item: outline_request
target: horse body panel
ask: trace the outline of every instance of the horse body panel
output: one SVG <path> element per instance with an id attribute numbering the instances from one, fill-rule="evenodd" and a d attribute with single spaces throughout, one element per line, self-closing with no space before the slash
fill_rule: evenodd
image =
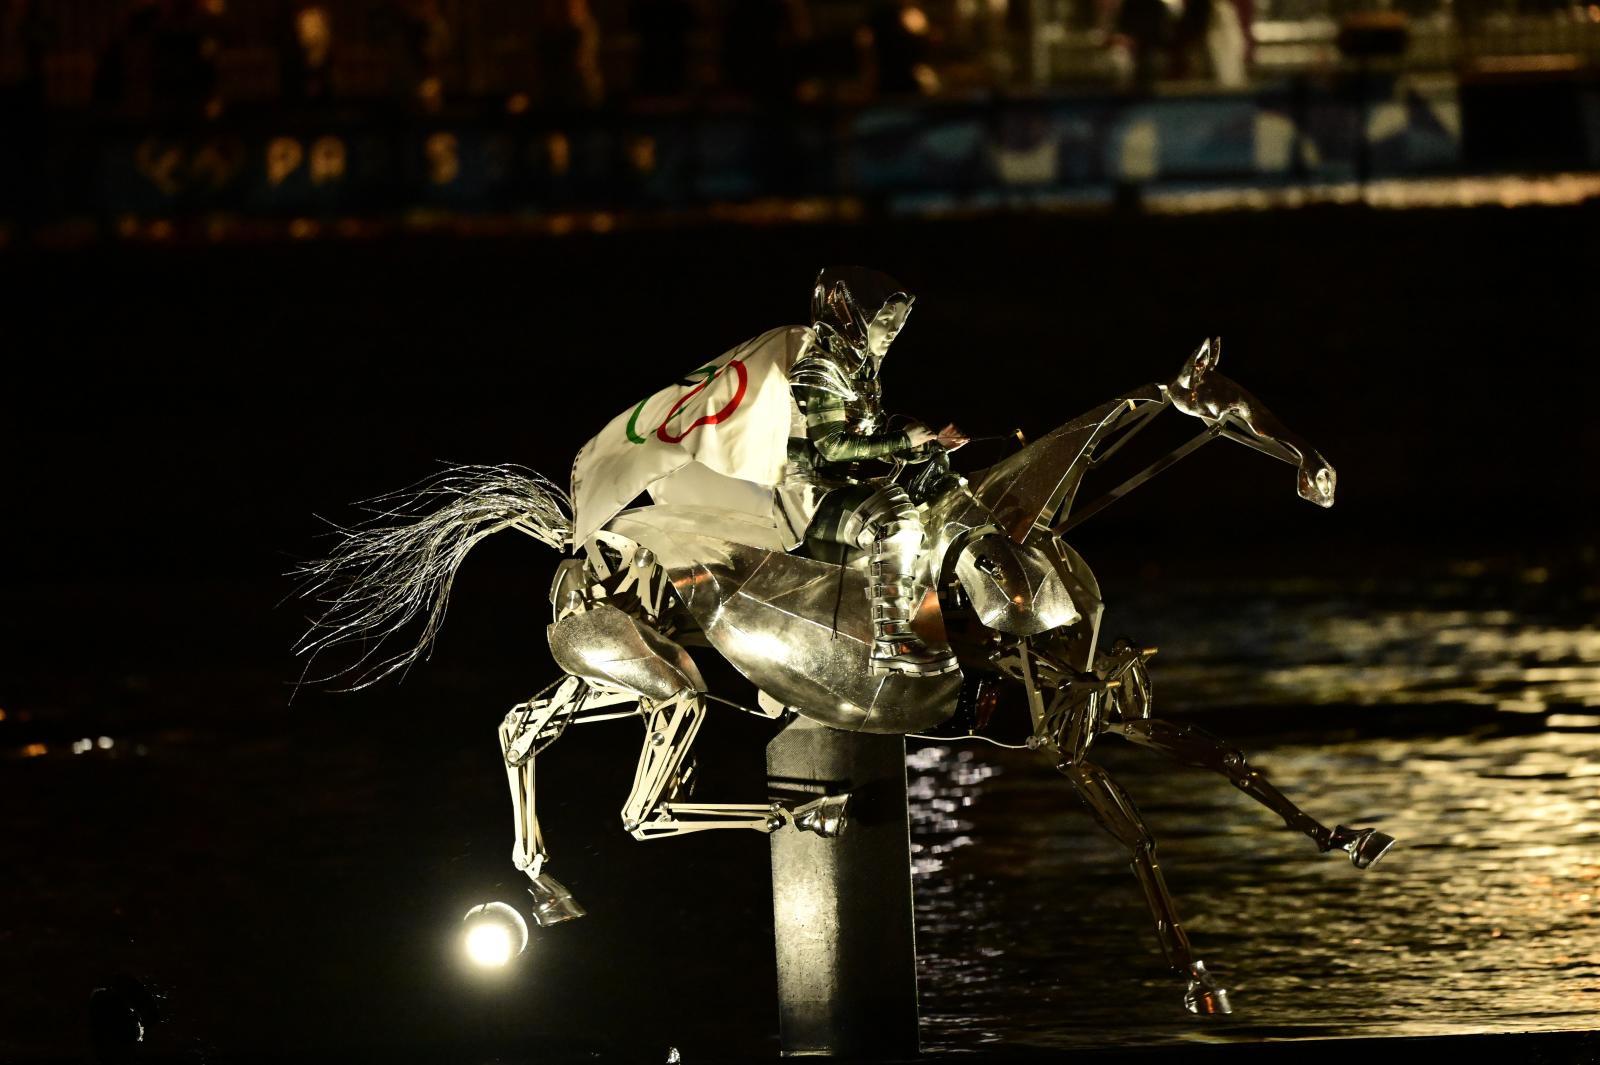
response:
<path id="1" fill-rule="evenodd" d="M 685 689 L 702 692 L 707 688 L 695 663 L 682 647 L 646 623 L 602 600 L 549 625 L 546 635 L 553 659 L 567 674 L 619 688 L 656 700 L 669 699 Z"/>
<path id="2" fill-rule="evenodd" d="M 769 696 L 807 718 L 840 730 L 901 735 L 935 726 L 953 714 L 961 683 L 960 673 L 926 677 L 874 673 L 869 666 L 873 632 L 866 610 L 866 575 L 856 566 L 843 567 L 742 545 L 730 545 L 723 562 L 696 564 L 668 571 L 680 598 L 712 647 Z M 938 612 L 937 600 L 926 596 L 918 615 Z M 936 619 L 918 616 L 917 624 L 937 623 Z"/>

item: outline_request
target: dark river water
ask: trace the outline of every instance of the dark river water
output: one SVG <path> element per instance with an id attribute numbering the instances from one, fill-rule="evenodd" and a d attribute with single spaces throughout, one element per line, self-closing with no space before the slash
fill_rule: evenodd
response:
<path id="1" fill-rule="evenodd" d="M 1359 872 L 1340 854 L 1324 855 L 1217 775 L 1165 764 L 1158 755 L 1103 737 L 1092 755 L 1123 779 L 1159 840 L 1161 863 L 1198 952 L 1232 993 L 1235 1015 L 1222 1024 L 1197 1024 L 1177 1010 L 1183 987 L 1164 972 L 1139 892 L 1122 854 L 1034 754 L 975 745 L 927 747 L 912 752 L 919 923 L 928 1042 L 944 1049 L 999 1042 L 1047 1047 L 1197 1039 L 1447 1033 L 1592 1027 L 1600 1016 L 1600 637 L 1591 590 L 1566 611 L 1542 608 L 1558 599 L 1546 567 L 1489 575 L 1480 564 L 1463 564 L 1439 579 L 1363 589 L 1317 581 L 1267 582 L 1246 591 L 1196 585 L 1170 590 L 1148 625 L 1179 661 L 1154 660 L 1159 715 L 1163 697 L 1222 733 L 1232 720 L 1255 734 L 1242 744 L 1285 792 L 1326 824 L 1378 825 L 1400 841 L 1379 864 Z M 1154 603 L 1124 604 L 1136 616 Z"/>
<path id="2" fill-rule="evenodd" d="M 1583 551 L 1546 562 L 1468 561 L 1363 580 L 1140 577 L 1117 596 L 1107 630 L 1162 647 L 1153 664 L 1157 711 L 1235 739 L 1283 790 L 1326 824 L 1379 825 L 1400 843 L 1368 872 L 1316 849 L 1217 775 L 1174 766 L 1109 736 L 1093 752 L 1139 802 L 1197 952 L 1233 994 L 1233 1018 L 1196 1020 L 1181 1010 L 1182 983 L 1166 972 L 1127 861 L 1038 755 L 983 745 L 913 745 L 910 760 L 924 1043 L 935 1050 L 1588 1028 L 1600 1017 L 1600 628 L 1594 558 Z M 527 673 L 490 679 L 443 664 L 400 687 L 286 707 L 282 676 L 226 664 L 105 680 L 44 663 L 16 665 L 0 731 L 5 875 L 0 888 L 0 1058 L 77 1053 L 88 989 L 121 972 L 152 984 L 165 1002 L 165 1049 L 205 1060 L 213 1051 L 385 1044 L 489 1047 L 516 1053 L 615 1045 L 767 1053 L 775 1046 L 765 842 L 756 835 L 635 845 L 615 825 L 638 741 L 629 726 L 570 740 L 541 764 L 541 808 L 560 874 L 591 908 L 590 918 L 540 934 L 526 964 L 499 989 L 473 985 L 447 963 L 454 920 L 484 891 L 515 898 L 507 804 L 490 737 L 499 708 L 530 691 Z M 765 734 L 737 714 L 706 731 L 707 767 L 750 758 Z M 475 613 L 502 621 L 485 591 L 468 589 L 458 628 L 470 646 Z M 715 987 L 715 995 L 661 995 L 665 987 Z"/>

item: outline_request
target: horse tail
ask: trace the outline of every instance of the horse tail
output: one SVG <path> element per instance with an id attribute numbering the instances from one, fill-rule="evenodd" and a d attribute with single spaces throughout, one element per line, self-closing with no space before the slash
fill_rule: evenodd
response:
<path id="1" fill-rule="evenodd" d="M 455 575 L 468 553 L 483 539 L 504 530 L 516 530 L 561 550 L 571 541 L 571 504 L 564 492 L 542 476 L 517 466 L 453 466 L 408 488 L 360 504 L 372 517 L 352 527 L 335 526 L 336 545 L 327 557 L 299 565 L 291 574 L 303 579 L 297 593 L 322 608 L 294 649 L 310 661 L 327 649 L 356 645 L 362 649 L 356 663 L 319 680 L 351 677 L 347 691 L 363 688 L 428 656 L 445 615 Z M 393 650 L 395 640 L 407 644 L 402 650 Z"/>

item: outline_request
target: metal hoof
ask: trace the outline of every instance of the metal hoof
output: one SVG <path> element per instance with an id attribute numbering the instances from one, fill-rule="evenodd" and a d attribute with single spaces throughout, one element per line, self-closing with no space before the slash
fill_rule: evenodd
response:
<path id="1" fill-rule="evenodd" d="M 542 873 L 534 877 L 528 890 L 533 899 L 533 918 L 538 927 L 545 928 L 583 916 L 587 913 L 583 906 L 576 901 L 566 887 L 547 874 Z"/>
<path id="2" fill-rule="evenodd" d="M 841 835 L 847 825 L 847 808 L 850 797 L 848 793 L 843 795 L 822 797 L 797 807 L 792 814 L 796 829 L 814 833 L 825 838 L 835 838 Z"/>
<path id="3" fill-rule="evenodd" d="M 1373 828 L 1361 829 L 1351 829 L 1341 825 L 1336 828 L 1333 839 L 1334 844 L 1347 852 L 1353 865 L 1359 869 L 1367 869 L 1381 859 L 1396 842 L 1394 838 Z"/>
<path id="4" fill-rule="evenodd" d="M 1185 1007 L 1190 1013 L 1198 1015 L 1227 1015 L 1233 1013 L 1227 990 L 1219 986 L 1200 960 L 1196 960 L 1190 967 L 1190 977 L 1184 1000 Z"/>

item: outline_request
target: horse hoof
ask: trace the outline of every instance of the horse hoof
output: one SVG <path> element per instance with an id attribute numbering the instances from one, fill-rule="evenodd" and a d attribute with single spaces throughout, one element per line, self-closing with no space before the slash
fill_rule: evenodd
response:
<path id="1" fill-rule="evenodd" d="M 796 829 L 812 832 L 825 838 L 835 838 L 841 835 L 847 825 L 847 809 L 849 798 L 848 794 L 823 797 L 801 805 L 792 812 Z"/>
<path id="2" fill-rule="evenodd" d="M 1190 966 L 1190 978 L 1184 1000 L 1185 1007 L 1192 1015 L 1230 1015 L 1232 1010 L 1227 990 L 1219 986 L 1201 961 L 1197 960 Z"/>
<path id="3" fill-rule="evenodd" d="M 544 928 L 583 916 L 587 911 L 571 895 L 567 888 L 548 874 L 541 873 L 534 877 L 528 890 L 533 900 L 532 915 L 537 926 Z"/>
<path id="4" fill-rule="evenodd" d="M 1353 865 L 1359 869 L 1367 869 L 1383 857 L 1396 841 L 1393 837 L 1372 828 L 1364 829 L 1351 829 L 1341 825 L 1336 828 L 1333 839 L 1335 844 L 1347 852 Z"/>

